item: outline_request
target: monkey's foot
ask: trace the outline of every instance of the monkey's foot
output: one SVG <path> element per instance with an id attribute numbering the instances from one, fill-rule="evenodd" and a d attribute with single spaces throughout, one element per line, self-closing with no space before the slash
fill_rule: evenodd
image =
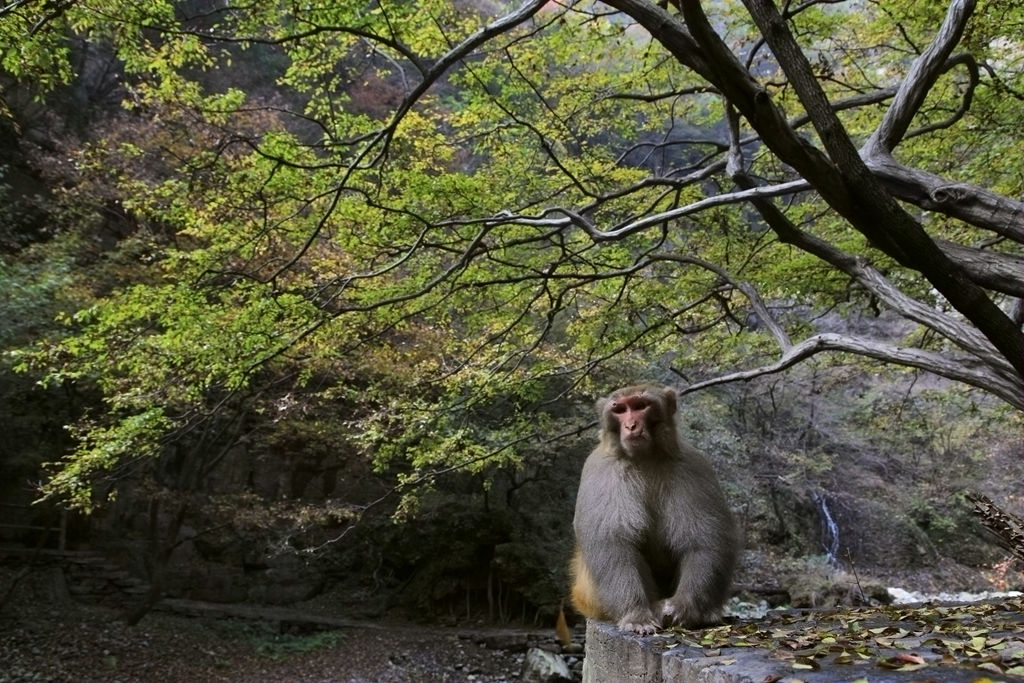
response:
<path id="1" fill-rule="evenodd" d="M 632 613 L 628 614 L 619 621 L 617 626 L 620 630 L 637 634 L 643 636 L 652 635 L 661 629 L 661 621 L 648 611 L 646 614 L 638 613 Z"/>
<path id="2" fill-rule="evenodd" d="M 681 605 L 671 599 L 665 599 L 655 604 L 656 610 L 662 617 L 662 623 L 668 626 L 680 626 L 684 628 L 699 628 L 718 625 L 723 621 L 721 608 L 710 608 L 702 610 L 692 605 Z"/>

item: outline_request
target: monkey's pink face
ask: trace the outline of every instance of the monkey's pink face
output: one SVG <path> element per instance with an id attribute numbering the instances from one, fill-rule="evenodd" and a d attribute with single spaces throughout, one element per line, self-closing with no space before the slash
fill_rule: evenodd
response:
<path id="1" fill-rule="evenodd" d="M 619 425 L 619 434 L 621 445 L 628 453 L 641 452 L 649 446 L 652 440 L 652 428 L 656 415 L 656 411 L 650 399 L 641 393 L 620 398 L 612 402 L 610 410 Z"/>

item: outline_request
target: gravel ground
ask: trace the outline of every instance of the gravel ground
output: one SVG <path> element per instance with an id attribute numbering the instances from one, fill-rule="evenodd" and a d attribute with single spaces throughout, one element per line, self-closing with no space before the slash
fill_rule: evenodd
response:
<path id="1" fill-rule="evenodd" d="M 133 628 L 119 619 L 124 606 L 108 607 L 82 604 L 69 598 L 58 570 L 35 570 L 14 585 L 15 568 L 0 567 L 0 683 L 11 681 L 311 681 L 360 682 L 467 681 L 490 682 L 519 680 L 528 645 L 556 649 L 553 632 L 538 629 L 452 628 L 395 623 L 357 623 L 330 631 L 280 632 L 279 621 L 233 618 L 200 617 L 154 610 Z M 300 606 L 303 613 L 336 616 L 350 613 L 334 596 L 324 595 Z M 580 655 L 565 657 L 578 679 Z M 906 585 L 926 585 L 918 576 Z"/>
<path id="2" fill-rule="evenodd" d="M 279 634 L 277 624 L 246 619 L 193 617 L 154 610 L 132 628 L 119 619 L 120 610 L 40 595 L 30 581 L 19 584 L 12 597 L 0 607 L 0 681 L 332 681 L 336 682 L 477 681 L 513 681 L 519 678 L 528 643 L 554 646 L 553 633 L 507 629 L 471 629 L 376 623 L 325 631 Z"/>
<path id="3" fill-rule="evenodd" d="M 513 631 L 472 631 L 400 625 L 353 628 L 300 635 L 275 633 L 270 625 L 251 621 L 196 618 L 156 612 L 149 615 L 137 626 L 129 627 L 117 620 L 118 613 L 108 608 L 64 604 L 58 609 L 41 606 L 32 613 L 0 615 L 0 681 L 485 681 L 516 681 L 525 655 L 525 636 Z M 511 649 L 491 649 L 487 641 L 510 644 Z"/>

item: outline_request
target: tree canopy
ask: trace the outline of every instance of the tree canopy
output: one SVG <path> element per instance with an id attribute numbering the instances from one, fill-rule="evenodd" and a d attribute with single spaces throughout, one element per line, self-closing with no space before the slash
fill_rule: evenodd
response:
<path id="1" fill-rule="evenodd" d="M 774 2 L 608 0 L 601 2 L 394 0 L 367 3 L 106 2 L 16 0 L 0 8 L 3 68 L 38 94 L 83 77 L 103 49 L 116 56 L 125 113 L 74 160 L 75 171 L 118 188 L 111 201 L 141 227 L 120 249 L 135 267 L 80 310 L 65 313 L 66 331 L 21 356 L 51 381 L 95 381 L 107 409 L 77 426 L 78 447 L 55 473 L 50 490 L 88 504 L 90 476 L 220 423 L 240 396 L 254 401 L 274 387 L 276 398 L 261 410 L 288 412 L 288 387 L 312 387 L 326 399 L 353 405 L 350 441 L 383 462 L 401 456 L 417 469 L 517 458 L 518 443 L 547 432 L 542 410 L 554 380 L 561 391 L 603 389 L 603 377 L 675 373 L 682 392 L 783 370 L 823 351 L 840 352 L 925 370 L 982 389 L 1024 410 L 1022 143 L 1024 139 L 1024 8 L 1015 0 L 952 0 L 948 6 L 907 0 Z M 900 320 L 896 337 L 834 322 L 860 316 Z M 481 430 L 479 415 L 498 416 L 503 428 Z"/>

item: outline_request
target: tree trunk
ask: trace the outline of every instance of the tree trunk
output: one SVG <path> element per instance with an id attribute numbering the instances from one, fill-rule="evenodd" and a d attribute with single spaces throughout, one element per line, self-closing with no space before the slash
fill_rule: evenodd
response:
<path id="1" fill-rule="evenodd" d="M 188 507 L 187 501 L 180 503 L 164 534 L 160 534 L 159 525 L 160 499 L 155 497 L 150 503 L 150 541 L 147 562 L 149 573 L 149 587 L 141 602 L 127 610 L 123 618 L 128 625 L 132 626 L 140 622 L 162 598 L 166 576 L 166 569 L 173 551 L 178 545 L 178 538 Z"/>

